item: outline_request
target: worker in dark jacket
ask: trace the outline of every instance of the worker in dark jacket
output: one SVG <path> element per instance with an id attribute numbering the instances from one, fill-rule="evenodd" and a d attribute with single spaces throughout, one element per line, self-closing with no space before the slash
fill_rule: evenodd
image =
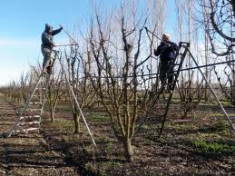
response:
<path id="1" fill-rule="evenodd" d="M 170 90 L 172 89 L 173 77 L 174 59 L 175 60 L 177 49 L 178 51 L 178 46 L 174 43 L 169 40 L 169 38 L 170 38 L 168 34 L 163 34 L 162 39 L 162 41 L 156 50 L 154 50 L 154 54 L 157 56 L 161 55 L 160 56 L 160 80 L 162 85 L 167 82 L 164 82 L 167 76 L 168 82 L 168 90 Z"/>
<path id="2" fill-rule="evenodd" d="M 44 58 L 43 63 L 43 73 L 51 74 L 51 70 L 53 65 L 53 58 L 55 54 L 53 48 L 55 45 L 53 41 L 53 36 L 59 33 L 64 28 L 60 27 L 60 28 L 56 30 L 52 30 L 54 29 L 49 25 L 47 24 L 46 23 L 44 32 L 42 34 L 42 38 L 41 36 L 42 41 L 41 50 Z"/>

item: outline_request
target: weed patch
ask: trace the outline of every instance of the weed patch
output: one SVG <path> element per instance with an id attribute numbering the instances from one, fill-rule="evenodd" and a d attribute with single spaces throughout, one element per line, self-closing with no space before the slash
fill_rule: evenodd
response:
<path id="1" fill-rule="evenodd" d="M 220 132 L 220 133 L 222 132 L 223 134 L 226 130 L 226 124 L 224 122 L 220 121 L 215 124 L 213 125 L 205 125 L 201 127 L 199 127 L 198 131 L 204 133 L 216 133 Z"/>
<path id="2" fill-rule="evenodd" d="M 53 123 L 53 127 L 54 126 L 61 130 L 62 132 L 63 130 L 63 129 L 68 132 L 69 131 L 74 131 L 74 125 L 73 121 L 61 119 L 57 120 L 56 119 Z"/>
<path id="3" fill-rule="evenodd" d="M 197 151 L 205 155 L 235 155 L 235 146 L 231 145 L 228 145 L 216 142 L 208 142 L 200 140 L 196 141 L 194 141 L 191 143 L 194 148 L 195 146 L 196 151 Z"/>
<path id="4" fill-rule="evenodd" d="M 107 116 L 103 116 L 99 115 L 97 116 L 92 116 L 91 118 L 93 122 L 107 122 L 108 121 L 108 117 Z"/>

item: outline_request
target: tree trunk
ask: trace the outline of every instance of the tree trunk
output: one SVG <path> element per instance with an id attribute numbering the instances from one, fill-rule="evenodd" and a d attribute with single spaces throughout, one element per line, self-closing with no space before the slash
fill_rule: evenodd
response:
<path id="1" fill-rule="evenodd" d="M 50 110 L 51 122 L 52 124 L 54 122 L 55 118 L 55 107 L 57 106 L 51 106 Z"/>
<path id="2" fill-rule="evenodd" d="M 133 159 L 134 153 L 134 152 L 133 148 L 131 144 L 131 140 L 129 138 L 128 140 L 124 139 L 123 143 L 124 147 L 124 150 L 125 154 L 124 152 L 125 157 L 128 162 L 132 162 L 134 158 Z"/>
<path id="3" fill-rule="evenodd" d="M 230 2 L 232 6 L 233 10 L 233 15 L 235 18 L 235 0 L 231 0 L 231 2 Z"/>
<path id="4" fill-rule="evenodd" d="M 73 114 L 74 122 L 74 128 L 75 128 L 74 132 L 75 134 L 79 134 L 80 132 L 80 125 L 79 120 L 80 122 L 80 117 L 76 112 Z"/>
<path id="5" fill-rule="evenodd" d="M 231 96 L 232 94 L 232 104 L 235 105 L 235 84 L 232 85 L 232 89 L 231 92 L 232 90 Z"/>
<path id="6" fill-rule="evenodd" d="M 53 110 L 50 110 L 51 123 L 55 122 L 54 121 L 54 114 L 55 114 Z"/>

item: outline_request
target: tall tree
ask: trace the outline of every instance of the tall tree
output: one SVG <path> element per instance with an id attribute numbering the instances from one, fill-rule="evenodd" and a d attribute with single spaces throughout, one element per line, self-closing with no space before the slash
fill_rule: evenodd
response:
<path id="1" fill-rule="evenodd" d="M 234 30 L 235 18 L 235 10 L 234 6 L 235 2 L 234 0 L 200 0 L 200 3 L 203 9 L 204 17 L 207 17 L 204 20 L 208 27 L 207 27 L 206 31 L 209 37 L 210 44 L 212 49 L 212 53 L 219 57 L 224 56 L 228 61 L 230 60 L 231 61 L 234 57 L 235 49 L 234 51 L 235 46 L 234 42 L 235 42 Z M 231 96 L 233 97 L 233 101 L 235 104 L 235 89 L 234 64 L 228 63 L 228 66 L 230 69 L 231 74 L 228 76 L 228 80 L 232 80 L 231 83 Z M 225 75 L 227 72 L 226 70 Z"/>

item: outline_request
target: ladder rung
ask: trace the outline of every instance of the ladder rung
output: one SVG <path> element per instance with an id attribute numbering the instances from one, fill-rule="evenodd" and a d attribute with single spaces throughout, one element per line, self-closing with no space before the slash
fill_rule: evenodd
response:
<path id="1" fill-rule="evenodd" d="M 180 42 L 181 47 L 182 45 L 186 45 L 186 47 L 189 47 L 190 45 L 190 43 L 188 42 Z"/>
<path id="2" fill-rule="evenodd" d="M 30 102 L 31 105 L 41 105 L 43 103 L 39 102 Z"/>
<path id="3" fill-rule="evenodd" d="M 37 127 L 33 128 L 24 129 L 28 131 L 39 130 L 39 128 L 35 128 Z"/>
<path id="4" fill-rule="evenodd" d="M 41 111 L 41 109 L 28 109 L 25 111 L 33 112 L 37 111 Z"/>
<path id="5" fill-rule="evenodd" d="M 32 116 L 22 116 L 21 115 L 20 120 L 27 119 L 39 119 L 40 117 L 40 115 L 36 115 Z"/>
<path id="6" fill-rule="evenodd" d="M 38 131 L 39 133 L 39 128 L 29 128 L 21 130 L 26 133 L 28 133 L 30 131 Z"/>
<path id="7" fill-rule="evenodd" d="M 46 90 L 46 88 L 36 88 L 36 90 Z"/>
<path id="8" fill-rule="evenodd" d="M 28 133 L 30 131 L 35 131 L 39 132 L 39 128 L 29 128 L 25 129 L 15 130 L 16 133 L 22 133 L 20 132 Z"/>
<path id="9" fill-rule="evenodd" d="M 21 122 L 18 124 L 19 126 L 32 125 L 40 125 L 40 122 L 38 121 L 32 121 L 28 122 Z"/>

